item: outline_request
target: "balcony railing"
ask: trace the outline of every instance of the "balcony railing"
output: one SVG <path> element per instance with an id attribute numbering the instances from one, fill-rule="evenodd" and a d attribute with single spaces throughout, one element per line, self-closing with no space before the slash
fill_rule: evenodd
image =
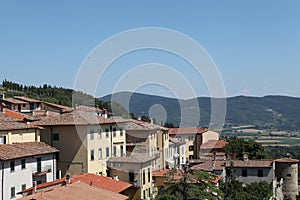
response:
<path id="1" fill-rule="evenodd" d="M 41 173 L 47 173 L 52 172 L 52 165 L 47 165 L 45 166 L 44 166 L 39 169 L 37 168 L 39 167 L 32 167 L 31 172 L 36 175 L 40 174 Z"/>

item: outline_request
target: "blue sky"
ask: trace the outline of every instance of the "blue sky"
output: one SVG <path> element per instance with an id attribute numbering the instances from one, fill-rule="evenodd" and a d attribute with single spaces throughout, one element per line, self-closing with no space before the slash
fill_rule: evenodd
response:
<path id="1" fill-rule="evenodd" d="M 188 35 L 204 47 L 218 67 L 224 82 L 227 96 L 241 95 L 262 96 L 271 94 L 278 95 L 300 96 L 300 20 L 300 1 L 278 1 L 272 0 L 258 1 L 189 1 L 176 3 L 174 1 L 94 1 L 0 1 L 0 63 L 1 69 L 0 80 L 6 79 L 29 85 L 37 85 L 48 84 L 65 87 L 72 88 L 80 65 L 92 49 L 110 36 L 129 29 L 145 27 L 159 27 L 172 29 Z M 201 78 L 193 77 L 193 72 L 188 64 L 176 57 L 157 51 L 146 51 L 131 54 L 115 62 L 110 69 L 110 73 L 99 84 L 96 96 L 100 96 L 110 93 L 118 78 L 111 78 L 116 74 L 121 75 L 135 66 L 145 63 L 154 62 L 165 64 L 173 67 L 189 79 L 198 96 L 209 96 L 205 84 Z M 141 87 L 139 91 L 155 94 L 170 96 L 171 91 L 150 85 Z"/>

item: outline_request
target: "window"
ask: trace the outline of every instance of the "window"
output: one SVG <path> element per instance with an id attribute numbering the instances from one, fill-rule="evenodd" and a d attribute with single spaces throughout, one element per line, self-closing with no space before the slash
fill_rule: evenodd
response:
<path id="1" fill-rule="evenodd" d="M 90 130 L 90 140 L 94 140 L 94 130 Z"/>
<path id="2" fill-rule="evenodd" d="M 40 157 L 38 158 L 37 159 L 37 172 L 41 172 L 41 157 Z"/>
<path id="3" fill-rule="evenodd" d="M 247 169 L 242 169 L 242 177 L 247 177 Z"/>
<path id="4" fill-rule="evenodd" d="M 110 157 L 110 151 L 108 146 L 106 149 L 106 157 Z"/>
<path id="5" fill-rule="evenodd" d="M 117 147 L 115 146 L 113 146 L 113 156 L 116 156 L 117 154 Z"/>
<path id="6" fill-rule="evenodd" d="M 21 189 L 22 187 L 22 191 L 26 189 L 26 184 L 22 184 Z"/>
<path id="7" fill-rule="evenodd" d="M 59 141 L 59 133 L 53 133 L 52 139 L 54 140 L 52 141 Z"/>
<path id="8" fill-rule="evenodd" d="M 99 148 L 98 151 L 98 158 L 99 160 L 102 159 L 102 148 Z"/>
<path id="9" fill-rule="evenodd" d="M 150 174 L 150 168 L 148 168 L 148 182 L 150 182 L 151 175 Z"/>
<path id="10" fill-rule="evenodd" d="M 0 144 L 6 144 L 6 136 L 0 136 Z"/>
<path id="11" fill-rule="evenodd" d="M 124 148 L 122 144 L 120 147 L 120 153 L 121 155 L 119 156 L 123 156 L 124 155 L 123 148 Z"/>
<path id="12" fill-rule="evenodd" d="M 21 162 L 21 169 L 25 169 L 26 167 L 26 159 L 22 159 Z"/>
<path id="13" fill-rule="evenodd" d="M 15 187 L 11 187 L 11 198 L 14 198 L 15 196 Z"/>
<path id="14" fill-rule="evenodd" d="M 287 178 L 291 178 L 291 174 L 287 174 Z"/>
<path id="15" fill-rule="evenodd" d="M 102 139 L 102 130 L 100 129 L 99 128 L 98 133 L 99 139 Z"/>
<path id="16" fill-rule="evenodd" d="M 143 170 L 143 183 L 144 185 L 146 181 L 145 178 L 145 170 Z"/>
<path id="17" fill-rule="evenodd" d="M 132 183 L 134 182 L 134 172 L 129 172 L 129 182 Z"/>
<path id="18" fill-rule="evenodd" d="M 151 196 L 150 187 L 149 189 L 148 187 L 148 194 L 150 198 Z"/>
<path id="19" fill-rule="evenodd" d="M 90 155 L 90 160 L 93 161 L 94 159 L 94 150 L 91 150 Z"/>
<path id="20" fill-rule="evenodd" d="M 194 150 L 194 146 L 192 145 L 189 146 L 189 151 L 193 151 Z"/>
<path id="21" fill-rule="evenodd" d="M 260 169 L 258 170 L 257 171 L 257 176 L 259 177 L 263 177 L 263 171 L 264 170 Z"/>
<path id="22" fill-rule="evenodd" d="M 123 136 L 123 130 L 124 129 L 120 128 L 120 136 Z"/>
<path id="23" fill-rule="evenodd" d="M 189 159 L 194 159 L 194 156 L 193 155 L 189 155 Z"/>
<path id="24" fill-rule="evenodd" d="M 106 138 L 109 138 L 109 129 L 107 127 L 105 130 L 106 134 Z"/>
<path id="25" fill-rule="evenodd" d="M 146 199 L 146 192 L 147 191 L 143 190 L 143 199 Z"/>
<path id="26" fill-rule="evenodd" d="M 15 163 L 16 162 L 12 161 L 10 163 L 10 171 L 13 172 L 15 171 Z"/>
<path id="27" fill-rule="evenodd" d="M 116 137 L 116 128 L 113 128 L 113 137 Z"/>

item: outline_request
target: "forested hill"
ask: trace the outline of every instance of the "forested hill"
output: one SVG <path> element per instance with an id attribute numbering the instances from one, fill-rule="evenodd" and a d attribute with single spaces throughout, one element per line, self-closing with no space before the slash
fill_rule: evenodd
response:
<path id="1" fill-rule="evenodd" d="M 258 128 L 284 130 L 300 130 L 300 98 L 281 96 L 250 97 L 243 96 L 239 96 L 235 97 L 227 98 L 227 102 L 226 125 L 254 125 Z M 129 112 L 132 112 L 136 116 L 147 115 L 152 105 L 159 104 L 163 106 L 167 113 L 167 121 L 172 123 L 178 125 L 180 121 L 180 105 L 185 106 L 181 109 L 191 109 L 190 104 L 191 100 L 179 100 L 172 98 L 170 98 L 136 93 L 123 92 L 114 94 L 114 98 L 118 102 L 122 104 L 123 100 L 130 97 Z M 200 109 L 200 126 L 208 126 L 210 121 L 211 105 L 211 99 L 206 97 L 197 98 Z M 100 100 L 107 101 L 111 101 L 111 95 L 100 98 Z M 191 116 L 185 116 L 191 119 L 195 116 L 190 112 Z"/>
<path id="2" fill-rule="evenodd" d="M 76 95 L 76 102 L 73 104 L 84 105 L 95 105 L 101 108 L 105 108 L 110 110 L 110 103 L 101 101 L 97 99 L 90 95 L 77 91 L 60 87 L 52 86 L 45 84 L 39 87 L 35 86 L 28 86 L 17 83 L 10 81 L 4 80 L 0 86 L 0 93 L 5 93 L 5 97 L 21 96 L 25 96 L 31 98 L 39 99 L 53 103 L 57 103 L 58 104 L 67 106 L 72 107 L 72 98 L 73 94 Z"/>

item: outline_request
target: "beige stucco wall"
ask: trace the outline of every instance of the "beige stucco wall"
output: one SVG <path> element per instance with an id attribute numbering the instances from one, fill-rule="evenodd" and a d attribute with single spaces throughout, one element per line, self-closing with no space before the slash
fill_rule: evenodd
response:
<path id="1" fill-rule="evenodd" d="M 22 130 L 18 130 L 4 131 L 0 132 L 1 137 L 2 136 L 6 136 L 6 142 L 7 144 L 11 144 L 15 142 L 35 142 L 35 141 L 39 142 L 40 140 L 39 134 L 39 130 L 37 129 L 26 129 Z"/>

